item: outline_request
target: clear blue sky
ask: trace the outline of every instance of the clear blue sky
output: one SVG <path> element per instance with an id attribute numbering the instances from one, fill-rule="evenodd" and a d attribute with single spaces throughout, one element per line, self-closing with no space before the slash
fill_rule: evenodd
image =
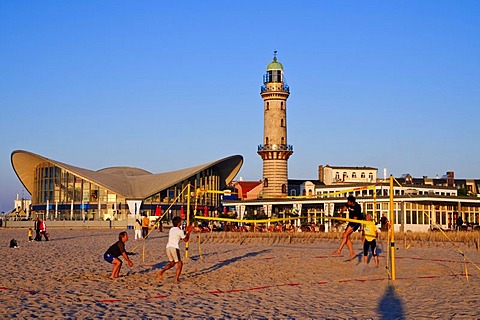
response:
<path id="1" fill-rule="evenodd" d="M 317 179 L 317 165 L 372 166 L 395 176 L 408 173 L 416 177 L 441 175 L 454 170 L 456 178 L 480 178 L 479 122 L 480 118 L 480 1 L 113 1 L 4 1 L 0 2 L 0 108 L 2 123 L 0 139 L 0 212 L 12 209 L 15 195 L 25 193 L 11 166 L 10 153 L 18 149 L 30 151 L 59 161 L 94 170 L 121 165 L 143 168 L 155 173 L 180 169 L 205 163 L 235 154 L 243 155 L 245 163 L 237 179 L 260 180 L 262 175 L 262 162 L 256 151 L 263 138 L 263 102 L 259 94 L 263 74 L 276 49 L 291 91 L 287 105 L 288 143 L 295 147 L 289 162 L 289 179 Z"/>

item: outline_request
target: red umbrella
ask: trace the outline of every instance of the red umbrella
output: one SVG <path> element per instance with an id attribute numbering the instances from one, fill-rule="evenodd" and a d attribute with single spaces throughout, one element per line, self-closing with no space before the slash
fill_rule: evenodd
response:
<path id="1" fill-rule="evenodd" d="M 160 216 L 162 215 L 162 211 L 161 207 L 157 205 L 156 208 L 155 212 L 155 216 Z"/>
<path id="2" fill-rule="evenodd" d="M 208 208 L 206 205 L 204 208 L 204 216 L 207 217 L 208 217 Z"/>
<path id="3" fill-rule="evenodd" d="M 182 206 L 181 205 L 180 214 L 181 219 L 185 219 L 184 207 Z"/>

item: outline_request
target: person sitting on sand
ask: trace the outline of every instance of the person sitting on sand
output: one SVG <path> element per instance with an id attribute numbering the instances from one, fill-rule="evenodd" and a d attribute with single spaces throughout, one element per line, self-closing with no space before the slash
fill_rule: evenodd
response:
<path id="1" fill-rule="evenodd" d="M 335 255 L 340 254 L 345 244 L 346 244 L 350 254 L 350 260 L 352 260 L 355 256 L 352 242 L 350 238 L 351 234 L 359 229 L 361 224 L 356 222 L 349 222 L 343 234 L 342 240 L 338 249 L 332 253 Z M 361 207 L 356 201 L 355 197 L 351 194 L 347 199 L 347 204 L 341 209 L 339 213 L 341 214 L 345 211 L 349 210 L 349 219 L 361 220 L 363 216 L 361 211 Z"/>
<path id="2" fill-rule="evenodd" d="M 367 264 L 368 252 L 369 248 L 371 248 L 373 259 L 374 257 L 375 267 L 378 267 L 379 262 L 377 253 L 376 248 L 376 244 L 377 232 L 375 223 L 372 218 L 372 214 L 367 214 L 366 219 L 363 223 L 362 237 L 364 256 L 364 263 Z"/>
<path id="3" fill-rule="evenodd" d="M 179 216 L 175 216 L 172 221 L 173 227 L 170 229 L 168 241 L 166 247 L 166 254 L 168 258 L 169 262 L 163 269 L 159 272 L 158 277 L 159 280 L 163 279 L 163 275 L 167 270 L 171 268 L 177 263 L 176 273 L 174 279 L 174 283 L 178 283 L 181 272 L 182 271 L 183 263 L 180 256 L 179 241 L 182 240 L 186 243 L 189 239 L 190 234 L 193 229 L 193 226 L 187 226 L 187 230 L 186 235 L 183 230 L 179 228 L 182 220 Z"/>
<path id="4" fill-rule="evenodd" d="M 119 258 L 121 255 L 127 262 L 129 267 L 132 267 L 133 265 L 132 261 L 129 258 L 125 249 L 125 242 L 128 241 L 128 233 L 125 231 L 119 233 L 119 240 L 109 247 L 109 248 L 104 255 L 104 259 L 108 262 L 113 264 L 112 273 L 110 277 L 111 279 L 118 278 L 122 266 L 122 262 Z"/>

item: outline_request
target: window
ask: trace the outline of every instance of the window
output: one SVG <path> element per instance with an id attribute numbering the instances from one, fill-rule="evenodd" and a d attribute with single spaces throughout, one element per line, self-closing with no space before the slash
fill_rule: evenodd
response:
<path id="1" fill-rule="evenodd" d="M 265 178 L 264 181 L 264 187 L 268 187 L 268 178 Z"/>
<path id="2" fill-rule="evenodd" d="M 352 174 L 352 178 L 356 178 L 356 172 L 353 172 Z"/>
<path id="3" fill-rule="evenodd" d="M 364 179 L 365 179 L 365 172 L 362 172 L 361 174 L 361 178 Z"/>
<path id="4" fill-rule="evenodd" d="M 284 119 L 281 119 L 281 127 L 284 127 Z"/>
<path id="5" fill-rule="evenodd" d="M 281 70 L 268 70 L 267 73 L 266 78 L 267 82 L 282 82 L 282 75 Z"/>
<path id="6" fill-rule="evenodd" d="M 335 174 L 335 178 L 336 180 L 340 180 L 340 177 L 339 172 L 336 172 Z"/>
<path id="7" fill-rule="evenodd" d="M 281 101 L 280 110 L 283 110 L 284 108 L 284 103 L 282 102 Z"/>
<path id="8" fill-rule="evenodd" d="M 373 173 L 369 173 L 369 181 L 373 181 Z"/>
<path id="9" fill-rule="evenodd" d="M 266 102 L 266 105 L 265 110 L 269 110 L 269 102 Z"/>
<path id="10" fill-rule="evenodd" d="M 267 136 L 265 142 L 267 146 L 269 143 L 269 139 Z"/>
<path id="11" fill-rule="evenodd" d="M 287 193 L 287 188 L 285 184 L 282 184 L 282 193 Z"/>

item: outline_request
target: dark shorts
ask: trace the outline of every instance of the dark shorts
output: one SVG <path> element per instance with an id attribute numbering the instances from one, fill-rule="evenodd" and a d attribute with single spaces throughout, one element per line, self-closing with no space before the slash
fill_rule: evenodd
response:
<path id="1" fill-rule="evenodd" d="M 354 232 L 358 230 L 359 229 L 361 224 L 359 223 L 357 223 L 349 222 L 347 226 L 347 228 L 350 227 L 352 228 Z"/>
<path id="2" fill-rule="evenodd" d="M 364 256 L 368 256 L 368 252 L 369 248 L 371 248 L 372 254 L 374 257 L 377 256 L 376 247 L 376 240 L 374 239 L 371 241 L 369 241 L 365 240 L 364 243 L 363 248 L 364 252 Z"/>
<path id="3" fill-rule="evenodd" d="M 104 260 L 110 263 L 112 263 L 115 258 L 113 255 L 106 253 L 104 255 Z"/>

